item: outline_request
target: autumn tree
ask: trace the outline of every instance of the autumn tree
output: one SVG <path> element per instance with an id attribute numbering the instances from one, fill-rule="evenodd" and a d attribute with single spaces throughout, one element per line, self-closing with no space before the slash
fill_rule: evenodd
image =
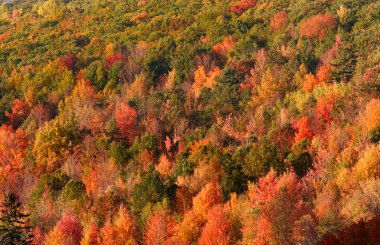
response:
<path id="1" fill-rule="evenodd" d="M 280 99 L 286 86 L 285 84 L 286 84 L 282 77 L 280 75 L 280 71 L 271 69 L 268 68 L 262 77 L 260 83 L 257 88 L 257 93 L 253 95 L 252 102 L 254 105 L 269 104 L 273 104 L 276 100 Z"/>
<path id="2" fill-rule="evenodd" d="M 170 244 L 171 240 L 172 240 L 175 233 L 175 230 L 177 223 L 173 216 L 172 216 L 165 211 L 159 211 L 154 213 L 149 216 L 148 221 L 145 232 L 144 238 L 146 245 L 165 244 Z"/>
<path id="3" fill-rule="evenodd" d="M 380 214 L 380 180 L 378 179 L 372 178 L 367 180 L 360 183 L 359 188 L 353 191 L 352 195 L 347 195 L 344 200 L 344 206 L 341 211 L 342 215 L 356 223 L 360 221 L 368 221 L 376 217 Z"/>
<path id="4" fill-rule="evenodd" d="M 233 6 L 231 7 L 231 11 L 240 14 L 244 12 L 250 8 L 254 7 L 255 6 L 257 1 L 255 0 L 240 0 L 236 1 L 232 1 Z"/>
<path id="5" fill-rule="evenodd" d="M 50 120 L 51 118 L 51 111 L 45 106 L 41 104 L 38 104 L 32 108 L 30 114 L 30 118 L 34 120 L 39 128 L 40 127 L 45 123 L 45 122 Z"/>
<path id="6" fill-rule="evenodd" d="M 107 70 L 110 70 L 114 65 L 123 61 L 123 58 L 121 53 L 119 52 L 115 53 L 117 54 L 111 54 L 106 58 L 105 62 L 105 66 Z"/>
<path id="7" fill-rule="evenodd" d="M 313 131 L 311 127 L 310 119 L 307 117 L 302 117 L 296 122 L 295 122 L 293 127 L 296 129 L 295 139 L 295 143 L 299 142 L 302 140 L 307 139 L 305 140 L 310 140 L 312 139 L 314 135 Z"/>
<path id="8" fill-rule="evenodd" d="M 373 99 L 367 103 L 364 118 L 364 125 L 367 131 L 371 131 L 372 130 L 380 124 L 380 99 Z"/>
<path id="9" fill-rule="evenodd" d="M 98 242 L 99 238 L 99 234 L 100 230 L 98 226 L 92 222 L 83 228 L 83 235 L 81 241 L 80 240 L 80 245 L 95 245 L 99 244 Z"/>
<path id="10" fill-rule="evenodd" d="M 317 70 L 316 77 L 318 80 L 320 84 L 322 84 L 329 81 L 330 79 L 332 68 L 332 66 L 330 65 L 321 65 L 323 66 L 319 66 Z"/>
<path id="11" fill-rule="evenodd" d="M 203 227 L 207 220 L 207 213 L 213 206 L 222 202 L 222 196 L 221 189 L 219 185 L 214 183 L 209 183 L 203 187 L 201 191 L 193 199 L 193 206 L 191 210 L 184 214 L 184 218 L 179 227 L 177 238 L 181 243 L 187 243 L 196 242 L 201 234 Z"/>
<path id="12" fill-rule="evenodd" d="M 328 123 L 332 121 L 332 116 L 331 114 L 339 95 L 335 94 L 330 94 L 325 97 L 321 98 L 318 102 L 316 107 L 316 111 L 318 119 L 320 122 L 324 122 Z"/>
<path id="13" fill-rule="evenodd" d="M 232 229 L 231 224 L 224 210 L 224 207 L 220 205 L 216 205 L 208 211 L 207 218 L 207 222 L 202 231 L 202 233 L 198 241 L 198 244 L 207 245 L 218 244 L 223 245 L 221 244 L 227 245 L 232 243 Z"/>
<path id="14" fill-rule="evenodd" d="M 79 221 L 77 217 L 69 213 L 64 213 L 59 221 L 54 228 L 50 231 L 45 240 L 45 244 L 50 245 L 64 245 L 79 244 L 82 236 L 82 232 L 83 228 Z"/>
<path id="15" fill-rule="evenodd" d="M 134 219 L 128 210 L 124 206 L 120 206 L 117 216 L 113 222 L 108 220 L 105 225 L 100 231 L 101 236 L 100 239 L 100 244 L 115 245 L 133 244 L 137 244 L 137 228 Z"/>
<path id="16" fill-rule="evenodd" d="M 212 49 L 212 52 L 219 55 L 221 58 L 226 59 L 228 54 L 233 48 L 236 43 L 236 42 L 233 37 L 234 36 L 228 35 L 230 36 L 225 37 L 225 39 L 221 42 L 214 45 Z"/>
<path id="17" fill-rule="evenodd" d="M 174 164 L 172 160 L 167 157 L 169 156 L 165 155 L 161 155 L 159 159 L 159 163 L 156 165 L 156 169 L 158 173 L 160 173 L 161 176 L 172 176 L 172 175 L 174 171 Z"/>
<path id="18" fill-rule="evenodd" d="M 213 70 L 207 73 L 204 66 L 201 66 L 195 71 L 194 76 L 194 82 L 192 86 L 192 90 L 196 97 L 200 97 L 199 96 L 201 92 L 202 88 L 207 88 L 211 89 L 217 82 L 215 78 L 218 76 L 221 70 L 217 67 Z"/>
<path id="19" fill-rule="evenodd" d="M 275 14 L 270 21 L 269 26 L 274 30 L 281 30 L 285 28 L 287 24 L 288 20 L 288 16 L 286 11 L 282 11 L 275 13 Z"/>
<path id="20" fill-rule="evenodd" d="M 306 92 L 312 92 L 313 90 L 320 82 L 312 73 L 309 73 L 305 75 L 304 79 L 303 90 Z"/>
<path id="21" fill-rule="evenodd" d="M 74 148 L 81 140 L 81 132 L 74 117 L 70 116 L 67 121 L 63 118 L 57 118 L 47 123 L 37 131 L 35 141 L 33 148 L 33 152 L 36 158 L 37 166 L 42 170 L 52 171 L 58 168 L 62 163 L 62 161 L 66 153 L 70 153 Z"/>
<path id="22" fill-rule="evenodd" d="M 336 22 L 333 16 L 329 13 L 322 14 L 320 13 L 310 18 L 303 23 L 300 28 L 300 34 L 307 37 L 308 38 L 318 38 L 318 40 L 322 40 L 325 36 L 331 29 L 335 27 L 336 23 Z"/>
<path id="23" fill-rule="evenodd" d="M 77 57 L 73 54 L 67 54 L 69 55 L 62 56 L 62 57 L 58 59 L 58 62 L 67 69 L 73 71 L 74 71 L 76 65 L 78 61 Z"/>
<path id="24" fill-rule="evenodd" d="M 18 129 L 14 131 L 11 126 L 3 125 L 0 128 L 0 166 L 10 171 L 19 171 L 23 169 L 23 157 L 25 156 L 28 143 L 25 133 L 22 129 Z"/>
<path id="25" fill-rule="evenodd" d="M 302 204 L 302 190 L 297 177 L 293 172 L 286 173 L 278 178 L 275 178 L 275 174 L 273 172 L 268 174 L 268 176 L 262 178 L 256 186 L 251 186 L 248 194 L 252 203 L 253 207 L 259 208 L 259 216 L 254 221 L 253 227 L 254 233 L 252 237 L 243 238 L 246 242 L 258 244 L 272 243 L 281 244 L 286 243 L 291 235 L 295 222 L 306 212 Z"/>
<path id="26" fill-rule="evenodd" d="M 132 143 L 137 135 L 138 131 L 137 130 L 137 120 L 138 114 L 137 112 L 134 108 L 127 104 L 120 104 L 117 108 L 115 112 L 116 124 L 120 132 L 121 136 L 126 137 L 128 141 L 128 142 Z"/>
<path id="27" fill-rule="evenodd" d="M 18 128 L 29 115 L 30 109 L 29 110 L 29 105 L 25 102 L 19 99 L 16 99 L 13 103 L 11 112 L 5 112 L 5 116 L 9 119 L 9 124 L 13 126 L 14 128 Z"/>

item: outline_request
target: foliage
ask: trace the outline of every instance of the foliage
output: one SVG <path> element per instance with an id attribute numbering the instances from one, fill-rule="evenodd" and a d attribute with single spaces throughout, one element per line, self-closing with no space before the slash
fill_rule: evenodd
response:
<path id="1" fill-rule="evenodd" d="M 141 175 L 141 182 L 137 185 L 135 187 L 132 194 L 132 207 L 134 211 L 141 211 L 142 208 L 149 203 L 154 203 L 162 200 L 166 190 L 164 185 L 159 175 L 152 166 L 149 166 L 148 171 Z"/>
<path id="2" fill-rule="evenodd" d="M 14 192 L 20 197 L 30 215 L 25 224 L 33 224 L 34 244 L 315 244 L 373 243 L 380 236 L 376 226 L 379 222 L 378 201 L 380 104 L 379 23 L 380 2 L 375 0 L 297 1 L 273 0 L 195 0 L 125 1 L 16 0 L 0 2 L 0 198 L 4 198 L 4 193 Z"/>
<path id="3" fill-rule="evenodd" d="M 315 16 L 307 20 L 301 25 L 300 30 L 300 34 L 305 36 L 308 38 L 318 38 L 319 40 L 323 40 L 323 39 L 330 29 L 335 27 L 336 23 L 334 17 L 329 13 L 322 14 L 320 13 Z"/>
<path id="4" fill-rule="evenodd" d="M 73 151 L 75 146 L 80 142 L 81 138 L 81 132 L 74 117 L 71 116 L 66 122 L 64 118 L 58 118 L 47 123 L 37 131 L 33 151 L 36 158 L 36 162 L 38 167 L 43 171 L 46 169 L 48 171 L 52 171 L 58 168 L 61 164 L 65 154 Z"/>

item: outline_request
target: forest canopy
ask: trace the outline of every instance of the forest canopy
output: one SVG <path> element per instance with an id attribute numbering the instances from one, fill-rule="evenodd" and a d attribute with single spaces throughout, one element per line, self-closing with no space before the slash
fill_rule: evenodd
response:
<path id="1" fill-rule="evenodd" d="M 380 205 L 380 2 L 376 0 L 169 0 L 38 0 L 0 1 L 0 201 L 13 196 L 23 223 L 28 229 L 27 234 L 21 234 L 23 229 L 16 230 L 31 244 L 207 244 L 379 244 Z M 13 227 L 8 218 L 6 225 L 0 216 L 0 227 Z M 0 238 L 10 232 L 0 230 Z"/>

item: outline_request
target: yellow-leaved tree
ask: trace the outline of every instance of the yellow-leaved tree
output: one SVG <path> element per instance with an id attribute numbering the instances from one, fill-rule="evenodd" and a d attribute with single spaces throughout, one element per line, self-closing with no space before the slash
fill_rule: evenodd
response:
<path id="1" fill-rule="evenodd" d="M 72 115 L 67 118 L 59 117 L 47 123 L 37 131 L 33 148 L 33 153 L 36 159 L 37 166 L 38 166 L 40 171 L 53 171 L 60 167 L 64 158 L 66 153 L 69 153 L 73 151 L 75 146 L 81 141 L 81 131 L 75 118 Z"/>

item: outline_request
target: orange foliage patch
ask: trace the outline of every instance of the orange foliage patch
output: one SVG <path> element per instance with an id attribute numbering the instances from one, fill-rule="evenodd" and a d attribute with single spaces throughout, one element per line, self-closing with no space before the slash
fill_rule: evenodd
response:
<path id="1" fill-rule="evenodd" d="M 199 97 L 202 88 L 212 88 L 213 85 L 217 83 L 216 78 L 220 73 L 221 70 L 217 67 L 213 70 L 206 74 L 206 71 L 204 66 L 200 66 L 195 72 L 194 77 L 194 82 L 192 86 L 192 90 L 196 97 Z"/>
<path id="2" fill-rule="evenodd" d="M 205 245 L 211 245 L 216 244 L 223 245 L 227 245 L 232 243 L 232 239 L 231 237 L 232 233 L 232 229 L 231 224 L 224 210 L 223 206 L 217 205 L 210 210 L 207 215 L 207 222 L 198 241 L 198 244 Z"/>
<path id="3" fill-rule="evenodd" d="M 300 34 L 308 38 L 317 38 L 322 41 L 324 37 L 328 32 L 330 30 L 336 26 L 336 22 L 332 14 L 328 13 L 322 14 L 320 13 L 313 17 L 312 17 L 302 24 L 300 30 Z"/>
<path id="4" fill-rule="evenodd" d="M 297 121 L 293 126 L 297 131 L 295 135 L 295 143 L 299 142 L 305 139 L 311 140 L 313 138 L 314 134 L 312 130 L 310 125 L 310 121 L 309 117 L 303 117 Z"/>
<path id="5" fill-rule="evenodd" d="M 365 116 L 365 126 L 368 131 L 372 130 L 374 128 L 380 124 L 380 99 L 373 99 L 366 105 Z"/>
<path id="6" fill-rule="evenodd" d="M 212 49 L 212 52 L 217 54 L 224 58 L 226 58 L 227 54 L 232 50 L 236 43 L 232 35 L 229 35 L 220 43 L 215 44 Z"/>
<path id="7" fill-rule="evenodd" d="M 175 233 L 175 228 L 177 224 L 176 220 L 165 211 L 159 211 L 149 216 L 144 238 L 145 238 L 145 244 L 149 245 L 162 244 L 171 244 L 170 241 Z"/>
<path id="8" fill-rule="evenodd" d="M 270 22 L 270 27 L 274 30 L 281 30 L 285 28 L 288 21 L 288 16 L 286 12 L 287 11 L 279 11 L 281 12 L 277 12 L 272 18 Z"/>
<path id="9" fill-rule="evenodd" d="M 191 146 L 191 150 L 192 152 L 196 150 L 197 148 L 208 144 L 211 141 L 207 138 L 205 138 L 201 140 L 196 142 Z"/>

